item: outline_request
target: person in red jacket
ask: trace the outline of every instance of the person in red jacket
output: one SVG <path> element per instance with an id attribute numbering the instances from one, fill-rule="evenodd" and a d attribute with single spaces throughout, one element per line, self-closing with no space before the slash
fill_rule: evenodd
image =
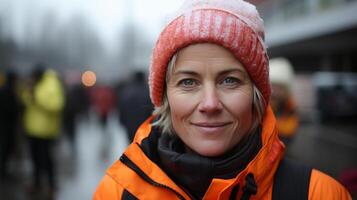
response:
<path id="1" fill-rule="evenodd" d="M 241 0 L 187 0 L 182 8 L 161 33 L 153 51 L 149 80 L 151 100 L 155 106 L 153 116 L 146 120 L 137 131 L 133 143 L 127 148 L 118 161 L 109 168 L 94 194 L 94 199 L 226 199 L 343 199 L 352 199 L 345 188 L 329 176 L 315 169 L 299 171 L 298 164 L 288 164 L 284 157 L 284 145 L 279 139 L 274 114 L 269 103 L 271 91 L 269 79 L 268 58 L 264 40 L 263 22 L 254 6 Z M 295 177 L 296 183 L 289 177 Z M 303 172 L 301 175 L 295 171 Z"/>
<path id="2" fill-rule="evenodd" d="M 102 125 L 105 126 L 107 123 L 108 117 L 110 113 L 114 108 L 115 102 L 115 93 L 113 89 L 111 87 L 102 85 L 103 86 L 98 86 L 94 87 L 91 91 L 91 98 L 94 109 L 98 116 Z"/>

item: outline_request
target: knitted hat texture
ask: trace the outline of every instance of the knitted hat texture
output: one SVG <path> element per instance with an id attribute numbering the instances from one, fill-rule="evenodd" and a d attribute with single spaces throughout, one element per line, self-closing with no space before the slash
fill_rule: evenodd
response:
<path id="1" fill-rule="evenodd" d="M 201 43 L 212 43 L 217 44 L 226 48 L 242 63 L 252 80 L 263 96 L 266 104 L 268 103 L 271 91 L 269 80 L 268 57 L 264 40 L 264 27 L 263 22 L 254 6 L 242 0 L 186 0 L 183 5 L 174 16 L 174 17 L 163 30 L 160 35 L 153 50 L 151 61 L 149 76 L 149 83 L 151 100 L 155 106 L 161 106 L 163 97 L 166 73 L 169 61 L 177 51 L 192 44 Z"/>

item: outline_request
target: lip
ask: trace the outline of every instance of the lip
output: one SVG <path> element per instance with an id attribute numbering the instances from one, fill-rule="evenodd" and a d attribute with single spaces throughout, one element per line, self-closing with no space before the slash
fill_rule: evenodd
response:
<path id="1" fill-rule="evenodd" d="M 227 126 L 231 124 L 231 122 L 201 122 L 197 123 L 191 123 L 200 133 L 207 134 L 214 134 L 214 135 L 222 133 L 222 132 L 226 127 Z"/>
<path id="2" fill-rule="evenodd" d="M 231 122 L 199 122 L 195 123 L 191 123 L 192 125 L 200 127 L 209 128 L 214 128 L 223 127 L 227 125 L 231 124 Z"/>

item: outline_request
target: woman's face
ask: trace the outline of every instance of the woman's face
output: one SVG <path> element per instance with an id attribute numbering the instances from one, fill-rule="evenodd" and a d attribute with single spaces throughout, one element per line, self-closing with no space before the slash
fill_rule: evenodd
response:
<path id="1" fill-rule="evenodd" d="M 239 143 L 249 130 L 252 124 L 253 92 L 253 85 L 246 71 L 242 65 L 229 51 L 222 47 L 214 44 L 203 43 L 188 46 L 179 52 L 172 74 L 167 85 L 167 95 L 170 108 L 173 127 L 176 133 L 189 149 L 203 156 L 218 156 L 223 154 Z"/>

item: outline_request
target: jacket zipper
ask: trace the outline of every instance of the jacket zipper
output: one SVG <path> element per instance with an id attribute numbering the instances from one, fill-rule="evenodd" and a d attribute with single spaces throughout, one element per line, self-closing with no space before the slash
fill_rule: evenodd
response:
<path id="1" fill-rule="evenodd" d="M 122 154 L 121 158 L 120 156 L 120 161 L 135 172 L 142 178 L 147 182 L 154 186 L 163 188 L 170 191 L 174 192 L 179 199 L 184 200 L 186 199 L 179 193 L 175 190 L 168 186 L 157 182 L 153 180 L 148 176 L 132 161 L 124 154 Z"/>

